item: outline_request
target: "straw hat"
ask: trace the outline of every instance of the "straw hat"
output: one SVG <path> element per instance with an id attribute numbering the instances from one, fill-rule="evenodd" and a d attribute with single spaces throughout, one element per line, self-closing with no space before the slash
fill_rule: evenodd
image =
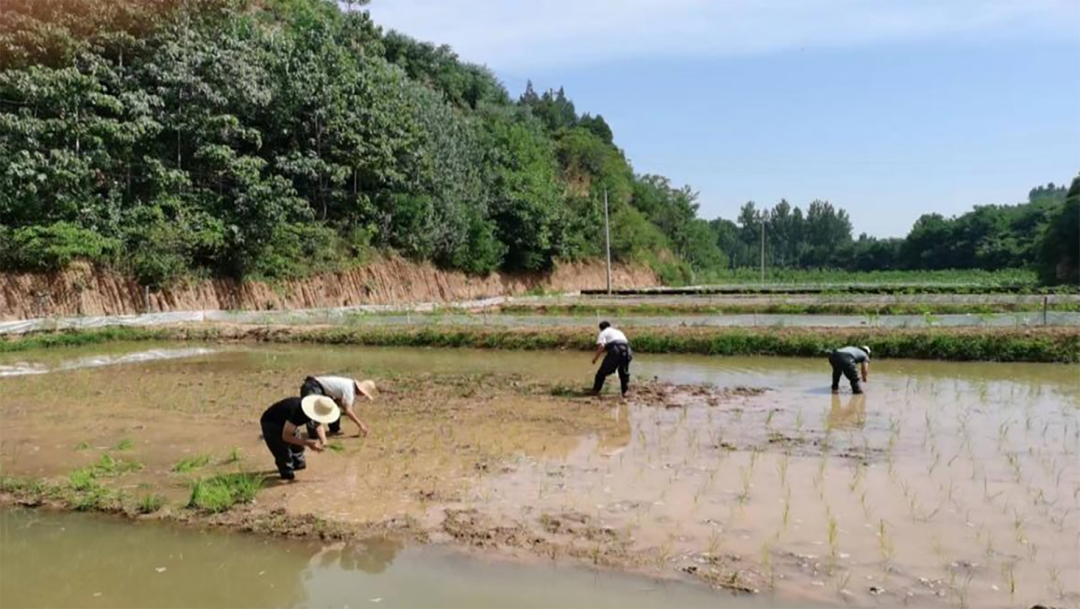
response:
<path id="1" fill-rule="evenodd" d="M 376 392 L 376 386 L 373 380 L 365 380 L 361 381 L 354 381 L 357 390 L 370 400 L 373 400 Z"/>
<path id="2" fill-rule="evenodd" d="M 319 423 L 326 424 L 332 423 L 336 421 L 340 418 L 340 410 L 337 405 L 331 398 L 320 395 L 310 395 L 301 399 L 301 408 L 305 414 L 312 420 Z"/>

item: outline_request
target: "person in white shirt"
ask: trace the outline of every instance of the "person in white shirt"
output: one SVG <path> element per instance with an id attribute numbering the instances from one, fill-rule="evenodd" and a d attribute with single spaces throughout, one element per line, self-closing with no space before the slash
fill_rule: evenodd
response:
<path id="1" fill-rule="evenodd" d="M 335 376 L 322 376 L 312 377 L 305 378 L 300 390 L 301 398 L 310 395 L 323 395 L 331 398 L 340 408 L 343 414 L 342 418 L 347 417 L 359 427 L 358 435 L 368 436 L 369 431 L 368 427 L 356 414 L 353 407 L 358 393 L 370 400 L 374 400 L 375 382 L 368 380 L 361 381 L 345 377 Z M 341 424 L 340 419 L 329 425 L 329 435 L 341 435 Z"/>
<path id="2" fill-rule="evenodd" d="M 595 364 L 602 354 L 606 353 L 603 361 L 595 376 L 594 385 L 592 391 L 593 395 L 599 395 L 608 376 L 617 372 L 620 380 L 621 394 L 625 397 L 629 388 L 630 375 L 629 367 L 633 357 L 629 343 L 624 333 L 613 327 L 608 321 L 603 321 L 599 324 L 600 332 L 597 339 L 597 348 L 591 363 Z"/>

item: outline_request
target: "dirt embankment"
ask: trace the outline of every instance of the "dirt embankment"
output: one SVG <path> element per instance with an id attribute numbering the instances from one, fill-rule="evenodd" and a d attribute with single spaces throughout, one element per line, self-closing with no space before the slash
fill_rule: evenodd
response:
<path id="1" fill-rule="evenodd" d="M 272 310 L 458 301 L 521 294 L 533 289 L 569 291 L 606 286 L 605 268 L 602 262 L 562 263 L 551 272 L 515 275 L 496 273 L 481 277 L 440 270 L 430 264 L 411 262 L 398 257 L 381 257 L 362 267 L 273 284 L 254 281 L 240 282 L 224 279 L 208 280 L 149 293 L 132 278 L 85 264 L 77 264 L 59 274 L 0 273 L 0 320 L 25 319 L 53 316 L 108 315 L 197 310 Z M 647 267 L 618 265 L 613 268 L 613 281 L 621 287 L 658 285 L 658 278 Z"/>

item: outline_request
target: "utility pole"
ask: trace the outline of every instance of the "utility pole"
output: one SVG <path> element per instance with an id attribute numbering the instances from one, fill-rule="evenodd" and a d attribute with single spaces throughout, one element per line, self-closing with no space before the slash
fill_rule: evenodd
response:
<path id="1" fill-rule="evenodd" d="M 765 281 L 765 222 L 763 216 L 761 223 L 761 235 L 760 239 L 761 249 L 760 259 L 761 275 L 761 283 L 764 287 Z"/>
<path id="2" fill-rule="evenodd" d="M 605 233 L 606 239 L 606 266 L 607 292 L 610 296 L 612 292 L 611 267 L 610 231 L 610 227 L 607 190 L 605 187 L 604 194 Z"/>

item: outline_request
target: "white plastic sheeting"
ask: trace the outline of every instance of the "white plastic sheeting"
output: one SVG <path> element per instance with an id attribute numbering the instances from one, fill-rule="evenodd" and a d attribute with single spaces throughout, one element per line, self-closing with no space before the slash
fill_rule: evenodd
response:
<path id="1" fill-rule="evenodd" d="M 0 321 L 0 334 L 18 334 L 37 331 L 98 328 L 113 326 L 151 326 L 167 324 L 209 321 L 243 323 L 333 323 L 347 316 L 357 313 L 410 312 L 431 312 L 437 309 L 481 309 L 499 305 L 508 301 L 507 297 L 495 297 L 485 299 L 444 303 L 424 303 L 409 305 L 367 305 L 322 309 L 303 309 L 272 311 L 232 311 L 218 310 L 153 313 L 134 315 L 50 318 L 7 321 Z"/>
<path id="2" fill-rule="evenodd" d="M 51 372 L 125 364 L 184 358 L 215 353 L 215 349 L 201 348 L 181 348 L 179 349 L 155 349 L 117 355 L 97 355 L 81 357 L 63 361 L 54 368 L 50 368 L 41 363 L 35 362 L 18 362 L 12 365 L 0 365 L 0 377 L 45 374 Z"/>

